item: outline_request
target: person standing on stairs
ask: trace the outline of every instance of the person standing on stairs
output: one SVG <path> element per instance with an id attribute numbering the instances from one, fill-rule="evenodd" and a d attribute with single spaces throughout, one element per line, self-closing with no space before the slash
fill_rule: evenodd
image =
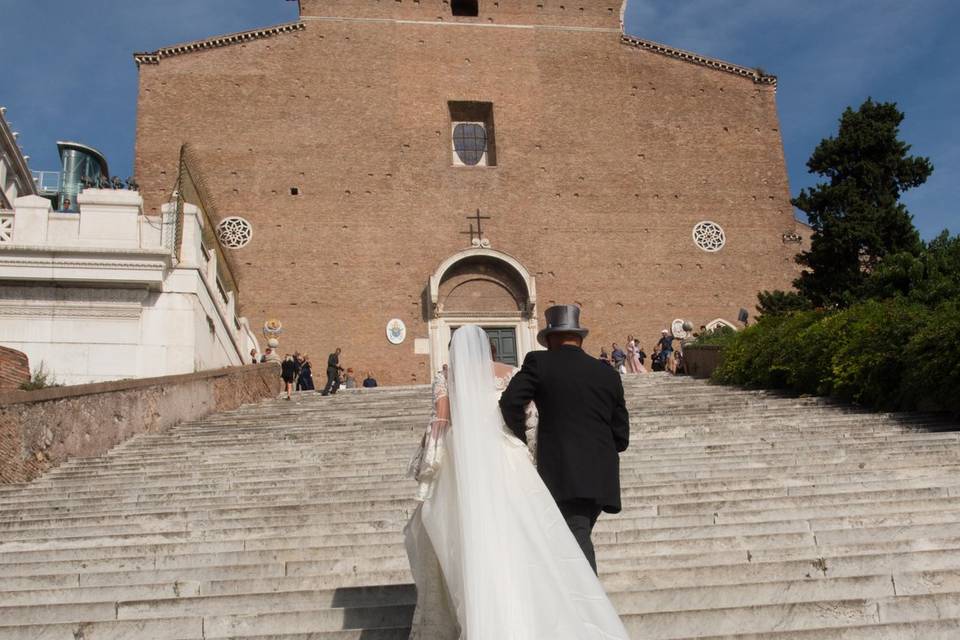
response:
<path id="1" fill-rule="evenodd" d="M 339 358 L 342 351 L 338 346 L 335 351 L 328 356 L 328 360 L 326 372 L 327 380 L 326 384 L 321 393 L 324 396 L 335 394 L 339 386 L 340 373 L 343 369 L 339 364 Z"/>
<path id="2" fill-rule="evenodd" d="M 521 369 L 512 379 L 499 402 L 505 423 L 516 436 L 525 441 L 525 407 L 533 401 L 539 412 L 539 434 L 537 440 L 537 468 L 592 568 L 596 573 L 596 561 L 591 537 L 593 528 L 601 512 L 616 513 L 621 512 L 619 454 L 627 449 L 629 441 L 629 419 L 621 377 L 582 350 L 582 343 L 588 332 L 579 325 L 580 308 L 574 305 L 558 305 L 546 310 L 547 328 L 540 331 L 537 340 L 549 350 L 528 352 Z"/>
<path id="3" fill-rule="evenodd" d="M 522 407 L 522 434 L 505 425 L 498 403 L 517 368 L 493 361 L 488 336 L 477 324 L 458 327 L 451 342 L 448 374 L 438 373 L 433 384 L 433 412 L 407 472 L 418 481 L 417 506 L 404 530 L 405 544 L 418 595 L 408 640 L 626 640 L 630 639 L 615 609 L 534 464 L 531 444 L 536 440 L 536 408 L 529 403 Z M 604 371 L 598 377 L 607 382 L 620 379 L 614 371 L 580 351 L 580 355 Z"/>
<path id="4" fill-rule="evenodd" d="M 297 369 L 295 359 L 288 353 L 284 358 L 281 364 L 281 377 L 285 384 L 286 396 L 286 400 L 291 400 L 291 395 L 294 382 L 297 376 Z"/>

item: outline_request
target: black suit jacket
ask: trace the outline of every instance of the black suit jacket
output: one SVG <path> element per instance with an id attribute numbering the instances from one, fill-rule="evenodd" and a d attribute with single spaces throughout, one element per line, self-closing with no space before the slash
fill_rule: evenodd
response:
<path id="1" fill-rule="evenodd" d="M 334 373 L 335 372 L 340 369 L 339 364 L 339 356 L 335 353 L 331 353 L 328 357 L 328 362 L 327 367 L 328 375 L 332 369 Z"/>
<path id="2" fill-rule="evenodd" d="M 615 370 L 573 346 L 563 346 L 554 351 L 535 351 L 527 355 L 521 368 L 501 397 L 500 405 L 506 424 L 520 438 L 525 440 L 525 407 L 530 400 L 535 402 L 540 416 L 537 447 L 538 471 L 557 502 L 579 499 L 592 501 L 605 511 L 615 513 L 621 511 L 619 468 L 619 453 L 627 448 L 629 441 L 629 422 L 621 378 Z"/>

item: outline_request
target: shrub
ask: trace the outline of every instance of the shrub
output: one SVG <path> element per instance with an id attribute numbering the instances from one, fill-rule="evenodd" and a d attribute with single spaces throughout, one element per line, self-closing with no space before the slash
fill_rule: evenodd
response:
<path id="1" fill-rule="evenodd" d="M 53 374 L 46 370 L 44 362 L 42 360 L 32 374 L 30 380 L 25 382 L 20 385 L 20 389 L 27 391 L 37 390 L 49 387 L 63 386 L 57 383 Z"/>
<path id="2" fill-rule="evenodd" d="M 920 303 L 904 298 L 862 302 L 841 311 L 799 311 L 786 314 L 765 316 L 754 325 L 737 334 L 725 345 L 723 362 L 713 375 L 714 381 L 751 387 L 787 389 L 802 393 L 826 395 L 885 409 L 945 409 L 960 413 L 960 300 L 950 301 L 933 310 Z"/>
<path id="3" fill-rule="evenodd" d="M 737 331 L 729 326 L 724 325 L 720 325 L 712 329 L 702 333 L 688 346 L 722 346 L 727 344 L 736 337 Z"/>
<path id="4" fill-rule="evenodd" d="M 851 307 L 835 316 L 842 325 L 840 337 L 831 358 L 830 385 L 832 394 L 843 399 L 878 407 L 893 409 L 898 406 L 903 370 L 912 364 L 907 362 L 905 348 L 918 327 L 925 324 L 928 311 L 922 306 L 899 299 L 885 301 L 868 301 Z"/>
<path id="5" fill-rule="evenodd" d="M 719 382 L 754 387 L 779 388 L 792 388 L 806 357 L 804 354 L 806 347 L 802 341 L 804 330 L 823 316 L 823 311 L 801 311 L 782 315 L 763 316 L 757 323 L 741 331 L 726 346 L 722 363 L 713 376 Z"/>
<path id="6" fill-rule="evenodd" d="M 904 350 L 905 365 L 900 400 L 904 408 L 934 409 L 947 410 L 960 415 L 960 300 L 955 300 L 940 306 L 928 316 L 924 325 L 920 327 L 912 337 Z"/>

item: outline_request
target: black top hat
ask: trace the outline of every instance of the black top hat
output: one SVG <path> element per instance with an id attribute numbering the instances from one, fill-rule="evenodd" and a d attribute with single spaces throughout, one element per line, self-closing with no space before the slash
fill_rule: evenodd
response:
<path id="1" fill-rule="evenodd" d="M 546 340 L 547 336 L 556 333 L 572 333 L 580 335 L 582 337 L 586 337 L 588 333 L 587 329 L 580 327 L 579 321 L 580 309 L 577 305 L 557 305 L 548 308 L 545 312 L 546 323 L 546 327 L 540 331 L 537 336 L 538 342 L 543 346 L 548 346 Z"/>

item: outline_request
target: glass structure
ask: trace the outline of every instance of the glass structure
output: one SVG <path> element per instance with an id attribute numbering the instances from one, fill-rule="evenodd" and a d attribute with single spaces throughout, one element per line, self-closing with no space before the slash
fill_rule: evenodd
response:
<path id="1" fill-rule="evenodd" d="M 109 178 L 109 171 L 105 157 L 96 149 L 79 143 L 58 141 L 57 145 L 61 160 L 61 176 L 57 207 L 58 211 L 73 212 L 78 212 L 77 196 L 83 187 L 84 178 L 94 184 L 99 184 L 101 178 Z"/>

